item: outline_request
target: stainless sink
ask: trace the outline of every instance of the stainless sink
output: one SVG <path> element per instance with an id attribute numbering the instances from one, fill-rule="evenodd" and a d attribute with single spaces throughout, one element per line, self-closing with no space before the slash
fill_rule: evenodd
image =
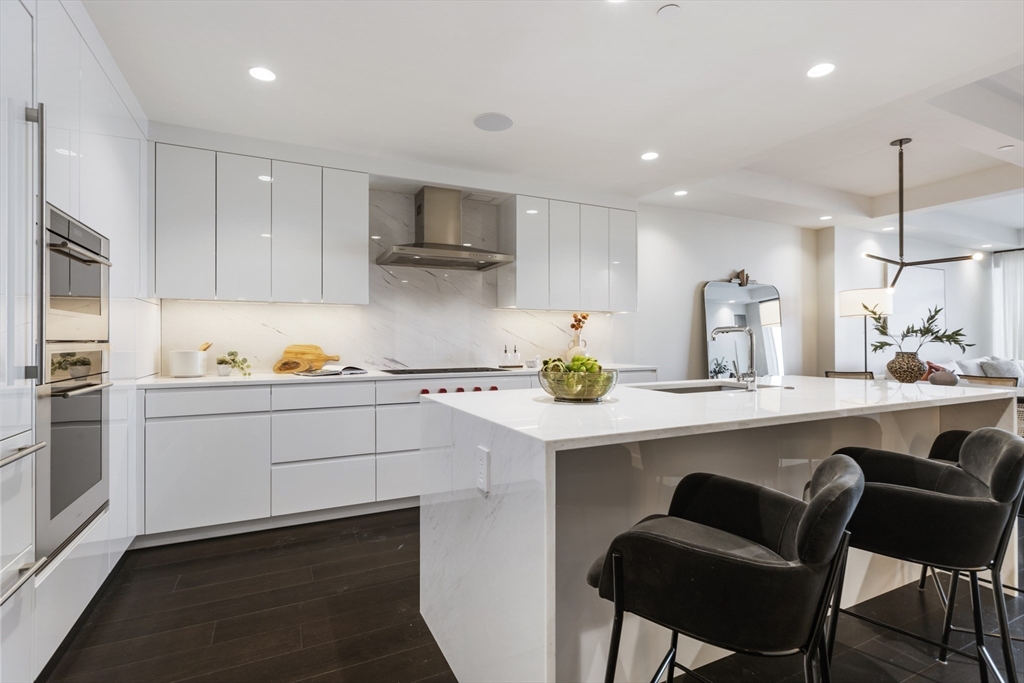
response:
<path id="1" fill-rule="evenodd" d="M 704 380 L 697 383 L 693 381 L 671 382 L 660 382 L 631 385 L 631 387 L 665 393 L 682 394 L 709 393 L 745 391 L 745 385 L 733 380 Z M 758 389 L 771 388 L 770 386 L 758 385 Z"/>
<path id="2" fill-rule="evenodd" d="M 745 387 L 739 386 L 712 385 L 714 386 L 699 386 L 677 387 L 665 386 L 667 387 L 641 387 L 666 393 L 683 394 L 720 392 L 731 391 L 743 391 Z"/>

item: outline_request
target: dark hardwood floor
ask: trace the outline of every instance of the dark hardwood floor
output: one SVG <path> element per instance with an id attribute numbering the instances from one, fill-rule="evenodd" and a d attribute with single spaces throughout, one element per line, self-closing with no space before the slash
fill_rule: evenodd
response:
<path id="1" fill-rule="evenodd" d="M 418 558 L 419 552 L 418 509 L 400 511 L 130 552 L 49 675 L 50 682 L 159 683 L 179 681 L 228 682 L 353 682 L 440 683 L 456 680 L 419 614 Z M 936 652 L 924 645 L 844 616 L 840 620 L 833 670 L 834 683 L 964 683 L 981 680 L 975 663 L 954 655 L 947 666 L 935 662 Z M 932 587 L 920 592 L 913 583 L 859 606 L 862 613 L 937 637 L 941 625 L 941 608 Z M 803 680 L 799 658 L 767 659 L 733 655 L 698 670 L 717 683 L 768 683 Z M 1014 635 L 1024 634 L 1024 598 L 1016 598 L 1009 607 Z M 970 625 L 969 590 L 960 591 L 957 624 Z M 990 631 L 996 624 L 990 592 L 983 589 Z M 954 644 L 974 650 L 967 634 L 954 634 Z M 1024 673 L 1024 647 L 1015 642 L 1019 671 Z M 997 662 L 1003 662 L 998 640 L 991 640 L 990 649 Z"/>

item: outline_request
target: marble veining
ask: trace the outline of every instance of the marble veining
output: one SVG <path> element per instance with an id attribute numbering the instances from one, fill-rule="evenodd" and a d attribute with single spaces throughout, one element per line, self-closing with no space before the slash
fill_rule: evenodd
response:
<path id="1" fill-rule="evenodd" d="M 497 310 L 497 282 L 495 270 L 484 273 L 377 266 L 374 259 L 389 246 L 414 241 L 413 195 L 371 189 L 368 236 L 380 237 L 370 241 L 369 306 L 162 300 L 162 346 L 165 364 L 169 350 L 198 348 L 205 340 L 214 342 L 209 361 L 212 374 L 215 357 L 233 349 L 250 359 L 254 372 L 268 372 L 287 344 L 318 343 L 327 353 L 340 355 L 343 363 L 371 368 L 497 365 L 502 348 L 517 346 L 523 357 L 559 355 L 567 346 L 571 317 L 564 312 Z M 463 240 L 492 251 L 497 246 L 497 206 L 467 201 L 463 203 Z M 614 315 L 594 314 L 583 333 L 591 353 L 607 363 L 612 361 Z"/>

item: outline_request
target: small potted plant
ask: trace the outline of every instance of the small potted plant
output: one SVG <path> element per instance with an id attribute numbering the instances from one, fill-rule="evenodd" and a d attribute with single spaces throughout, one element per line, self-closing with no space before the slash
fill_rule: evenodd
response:
<path id="1" fill-rule="evenodd" d="M 958 346 L 962 352 L 975 344 L 965 343 L 962 328 L 951 331 L 947 329 L 939 329 L 938 318 L 943 309 L 938 307 L 929 310 L 927 315 L 918 326 L 909 325 L 896 336 L 889 330 L 888 319 L 877 312 L 875 308 L 863 307 L 872 321 L 875 333 L 888 338 L 871 343 L 871 349 L 873 353 L 895 346 L 897 350 L 895 358 L 885 365 L 890 374 L 901 383 L 912 383 L 921 380 L 928 367 L 918 358 L 918 353 L 923 346 L 930 343 L 937 343 Z M 912 351 L 904 349 L 904 344 L 911 339 L 917 339 L 917 347 Z"/>
<path id="2" fill-rule="evenodd" d="M 251 366 L 248 362 L 247 358 L 240 358 L 237 351 L 229 351 L 226 355 L 220 356 L 215 360 L 219 376 L 229 376 L 233 369 L 237 369 L 241 372 L 243 376 L 251 376 L 250 370 Z"/>
<path id="3" fill-rule="evenodd" d="M 725 357 L 719 358 L 713 358 L 710 369 L 710 377 L 713 379 L 717 379 L 723 376 L 727 376 L 729 374 L 730 370 L 725 361 Z"/>
<path id="4" fill-rule="evenodd" d="M 79 356 L 74 352 L 61 352 L 57 358 L 51 360 L 51 375 L 59 371 L 66 371 L 74 378 L 80 378 L 89 374 L 91 370 L 91 358 L 84 356 Z"/>

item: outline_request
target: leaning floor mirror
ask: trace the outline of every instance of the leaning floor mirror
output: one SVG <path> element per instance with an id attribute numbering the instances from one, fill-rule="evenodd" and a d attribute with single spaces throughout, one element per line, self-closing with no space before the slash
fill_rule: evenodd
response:
<path id="1" fill-rule="evenodd" d="M 750 328 L 755 342 L 755 368 L 757 376 L 785 374 L 783 355 L 781 304 L 778 290 L 772 285 L 752 283 L 744 287 L 734 282 L 708 282 L 704 288 L 704 314 L 707 370 L 709 378 L 731 378 L 749 372 L 749 337 L 746 333 L 720 334 L 712 340 L 712 332 L 717 328 Z"/>

